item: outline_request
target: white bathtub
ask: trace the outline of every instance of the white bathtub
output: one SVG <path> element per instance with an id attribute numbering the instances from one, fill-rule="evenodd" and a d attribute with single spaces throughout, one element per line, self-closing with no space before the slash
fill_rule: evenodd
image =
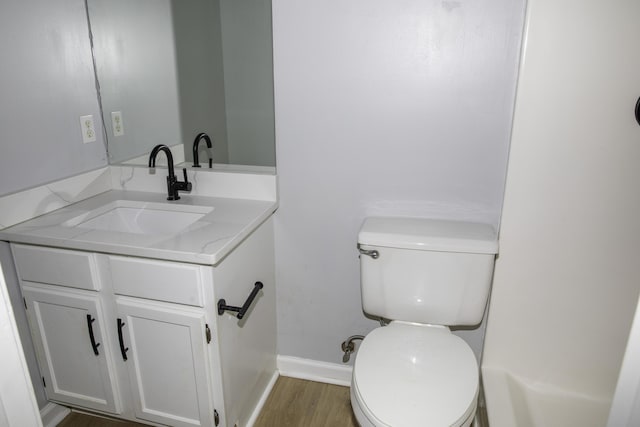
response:
<path id="1" fill-rule="evenodd" d="M 596 397 L 561 389 L 551 384 L 543 383 L 514 375 L 506 371 L 487 367 L 483 367 L 482 371 L 484 388 L 490 427 L 602 427 L 607 425 L 608 414 L 611 403 L 610 399 Z"/>

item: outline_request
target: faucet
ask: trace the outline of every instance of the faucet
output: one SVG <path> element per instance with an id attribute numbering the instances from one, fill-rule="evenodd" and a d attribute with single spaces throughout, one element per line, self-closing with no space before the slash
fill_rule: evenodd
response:
<path id="1" fill-rule="evenodd" d="M 203 132 L 198 134 L 195 139 L 193 143 L 193 163 L 194 161 L 193 167 L 202 167 L 199 163 L 199 158 L 198 149 L 200 141 L 204 139 L 208 148 L 212 148 L 212 143 L 210 138 L 207 134 Z M 209 168 L 212 168 L 212 159 L 210 156 L 209 161 Z"/>
<path id="2" fill-rule="evenodd" d="M 173 158 L 171 151 L 165 144 L 159 144 L 154 147 L 150 154 L 149 161 L 149 168 L 155 168 L 156 157 L 161 150 L 166 154 L 168 166 L 167 188 L 168 192 L 167 200 L 180 200 L 179 191 L 183 191 L 190 192 L 192 188 L 192 184 L 188 181 L 186 168 L 183 168 L 184 182 L 178 181 L 175 176 Z"/>

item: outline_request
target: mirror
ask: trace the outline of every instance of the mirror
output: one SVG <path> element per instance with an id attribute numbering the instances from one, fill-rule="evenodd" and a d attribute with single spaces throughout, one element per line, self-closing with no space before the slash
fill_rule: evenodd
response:
<path id="1" fill-rule="evenodd" d="M 215 164 L 275 166 L 275 133 L 274 129 L 271 0 L 87 0 L 87 6 L 98 86 L 108 144 L 110 163 L 119 163 L 138 158 L 144 163 L 151 149 L 158 144 L 175 145 L 184 144 L 184 158 L 191 164 L 194 138 L 203 131 L 210 136 L 214 148 L 208 150 L 203 140 L 199 146 L 199 160 L 205 170 L 211 155 Z"/>

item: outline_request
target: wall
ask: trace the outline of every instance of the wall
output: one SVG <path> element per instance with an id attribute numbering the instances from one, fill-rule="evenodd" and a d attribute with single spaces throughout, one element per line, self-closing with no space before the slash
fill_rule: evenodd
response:
<path id="1" fill-rule="evenodd" d="M 0 242 L 0 263 L 3 274 L 0 281 L 7 284 L 7 294 L 9 301 L 12 305 L 18 333 L 22 343 L 29 376 L 34 386 L 35 398 L 40 409 L 45 406 L 47 402 L 45 391 L 41 384 L 41 376 L 38 368 L 34 346 L 32 341 L 22 299 L 22 295 L 19 288 L 17 275 L 10 249 L 9 244 L 5 242 Z"/>
<path id="2" fill-rule="evenodd" d="M 355 0 L 350 2 L 275 0 L 273 5 L 277 151 L 281 206 L 276 217 L 276 244 L 279 317 L 279 352 L 284 354 L 334 362 L 340 361 L 339 343 L 351 333 L 364 333 L 377 325 L 364 317 L 360 307 L 358 262 L 355 247 L 358 227 L 365 215 L 396 214 L 472 219 L 497 224 L 500 214 L 523 6 L 521 1 L 487 0 L 470 3 L 411 0 L 395 2 Z M 0 69 L 2 80 L 12 82 L 9 94 L 0 101 L 2 143 L 0 195 L 105 165 L 107 161 L 102 143 L 81 145 L 77 116 L 90 113 L 100 123 L 86 35 L 76 36 L 86 29 L 82 1 L 60 0 L 3 3 L 0 7 L 0 44 L 12 58 L 11 66 Z M 39 121 L 27 144 L 23 143 L 26 114 L 36 112 Z M 465 334 L 477 353 L 482 344 L 482 328 Z M 21 159 L 43 159 L 40 166 L 23 175 Z"/>
<path id="3" fill-rule="evenodd" d="M 269 166 L 275 166 L 274 138 L 273 85 L 272 32 L 270 2 L 262 0 L 220 0 L 220 9 L 222 20 L 222 44 L 224 60 L 224 77 L 227 126 L 229 145 L 229 163 L 234 164 Z"/>
<path id="4" fill-rule="evenodd" d="M 58 0 L 54 2 L 43 0 L 15 1 L 0 2 L 0 50 L 6 58 L 0 68 L 0 138 L 0 195 L 6 194 L 101 167 L 107 164 L 106 151 L 101 130 L 101 119 L 96 93 L 84 4 L 83 0 Z M 93 114 L 97 132 L 97 142 L 82 144 L 79 116 Z"/>
<path id="5" fill-rule="evenodd" d="M 640 287 L 640 193 L 636 187 L 640 179 L 640 128 L 632 115 L 640 87 L 640 54 L 634 44 L 640 37 L 640 2 L 625 2 L 529 0 L 526 42 L 519 82 L 501 230 L 501 253 L 496 265 L 482 372 L 501 370 L 527 385 L 532 414 L 539 410 L 542 425 L 605 425 Z M 493 422 L 492 411 L 499 417 L 507 407 L 503 401 L 492 402 L 493 395 L 485 380 L 491 426 L 514 425 L 513 421 Z M 551 405 L 560 400 L 580 402 L 582 406 Z M 554 418 L 564 413 L 573 418 Z M 522 420 L 517 425 L 530 425 Z"/>
<path id="6" fill-rule="evenodd" d="M 362 315 L 356 242 L 359 226 L 366 215 L 412 215 L 476 220 L 498 225 L 508 151 L 515 81 L 523 18 L 523 1 L 489 0 L 471 2 L 408 0 L 389 2 L 381 0 L 321 1 L 273 0 L 276 125 L 280 207 L 276 214 L 276 245 L 280 354 L 339 363 L 341 359 L 340 343 L 351 334 L 366 333 L 378 324 Z M 482 344 L 483 328 L 460 332 L 479 355 Z"/>
<path id="7" fill-rule="evenodd" d="M 20 339 L 5 287 L 2 268 L 0 266 L 0 347 L 2 351 L 0 355 L 0 426 L 4 427 L 17 426 L 42 426 L 30 379 L 28 378 L 24 354 L 20 344 Z"/>
<path id="8" fill-rule="evenodd" d="M 0 49 L 7 59 L 0 68 L 1 87 L 0 92 L 0 196 L 107 166 L 107 155 L 101 127 L 102 123 L 96 92 L 84 0 L 27 0 L 0 2 Z M 12 299 L 18 302 L 14 310 L 24 347 L 30 374 L 39 377 L 25 316 L 11 259 L 5 246 L 0 246 L 0 261 L 4 269 L 6 286 Z M 95 143 L 82 144 L 79 116 L 93 114 L 98 139 Z M 46 403 L 41 382 L 37 380 L 34 384 L 38 404 L 42 407 Z"/>
<path id="9" fill-rule="evenodd" d="M 612 402 L 608 418 L 607 427 L 616 427 L 624 425 L 629 426 L 635 426 L 640 425 L 640 367 L 637 361 L 640 360 L 640 298 L 636 305 L 636 310 L 630 330 L 629 336 L 618 380 Z"/>

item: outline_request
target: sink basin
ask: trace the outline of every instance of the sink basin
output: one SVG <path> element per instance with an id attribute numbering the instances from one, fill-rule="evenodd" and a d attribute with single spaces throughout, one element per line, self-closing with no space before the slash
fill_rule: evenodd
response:
<path id="1" fill-rule="evenodd" d="M 160 235 L 175 234 L 186 229 L 209 213 L 213 211 L 214 207 L 173 204 L 155 203 L 118 200 L 83 214 L 64 222 L 62 226 L 84 229 L 151 235 Z"/>

